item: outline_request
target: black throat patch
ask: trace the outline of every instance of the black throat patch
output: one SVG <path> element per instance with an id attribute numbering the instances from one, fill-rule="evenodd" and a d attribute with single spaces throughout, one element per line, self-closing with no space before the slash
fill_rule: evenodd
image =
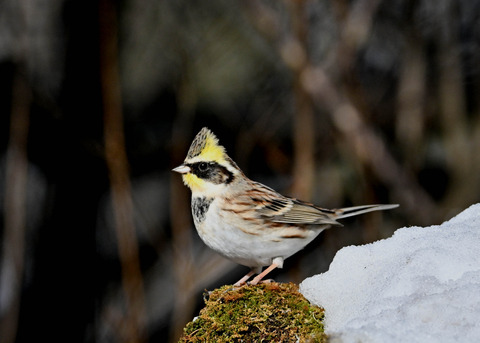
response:
<path id="1" fill-rule="evenodd" d="M 198 197 L 192 197 L 192 214 L 195 221 L 195 222 L 199 222 L 199 223 L 205 220 L 205 217 L 211 203 L 212 203 L 213 199 L 214 198 Z"/>

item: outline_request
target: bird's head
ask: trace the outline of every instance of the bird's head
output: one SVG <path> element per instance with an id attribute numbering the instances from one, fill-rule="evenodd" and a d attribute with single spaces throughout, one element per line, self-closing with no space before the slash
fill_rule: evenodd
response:
<path id="1" fill-rule="evenodd" d="M 238 175 L 242 173 L 236 164 L 227 154 L 224 147 L 220 145 L 217 138 L 208 128 L 204 127 L 195 137 L 190 147 L 183 164 L 172 170 L 182 174 L 183 181 L 196 195 L 213 196 L 223 191 L 227 186 L 233 182 Z"/>

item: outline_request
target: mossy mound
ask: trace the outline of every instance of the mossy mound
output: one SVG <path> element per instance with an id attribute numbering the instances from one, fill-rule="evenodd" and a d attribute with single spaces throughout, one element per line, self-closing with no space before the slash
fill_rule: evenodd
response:
<path id="1" fill-rule="evenodd" d="M 231 286 L 224 286 L 211 292 L 205 300 L 206 306 L 201 311 L 198 317 L 186 325 L 183 336 L 179 342 L 308 342 L 326 342 L 323 325 L 324 312 L 321 308 L 311 305 L 298 291 L 298 286 L 292 283 L 283 284 L 273 282 L 265 284 L 235 288 Z"/>

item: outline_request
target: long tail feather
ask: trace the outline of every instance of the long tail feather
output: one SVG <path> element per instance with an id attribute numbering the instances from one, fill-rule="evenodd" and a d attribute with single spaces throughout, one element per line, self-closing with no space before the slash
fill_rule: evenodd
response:
<path id="1" fill-rule="evenodd" d="M 373 205 L 368 205 L 358 206 L 343 208 L 335 210 L 335 212 L 337 216 L 335 219 L 340 219 L 358 215 L 374 211 L 386 210 L 395 208 L 399 206 L 398 204 L 390 204 L 386 205 L 382 204 L 377 204 Z"/>

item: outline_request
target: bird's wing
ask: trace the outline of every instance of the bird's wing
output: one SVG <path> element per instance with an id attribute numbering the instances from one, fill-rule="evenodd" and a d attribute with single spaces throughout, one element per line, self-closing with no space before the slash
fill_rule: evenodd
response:
<path id="1" fill-rule="evenodd" d="M 332 225 L 343 226 L 335 220 L 370 212 L 391 209 L 399 206 L 395 204 L 389 205 L 366 205 L 336 209 L 325 209 L 296 199 L 283 196 L 272 189 L 258 182 L 251 181 L 250 188 L 230 202 L 235 206 L 229 210 L 238 214 L 241 213 L 246 217 L 255 218 L 262 218 L 275 223 L 281 223 L 303 225 Z"/>
<path id="2" fill-rule="evenodd" d="M 276 192 L 270 188 L 261 184 L 256 183 L 255 191 L 251 192 L 250 196 L 252 201 L 255 205 L 256 212 L 260 217 L 267 218 L 273 222 L 279 223 L 300 224 L 309 225 L 307 224 L 322 225 L 342 225 L 333 219 L 336 217 L 335 211 L 320 208 L 308 203 L 295 199 L 286 197 Z"/>

